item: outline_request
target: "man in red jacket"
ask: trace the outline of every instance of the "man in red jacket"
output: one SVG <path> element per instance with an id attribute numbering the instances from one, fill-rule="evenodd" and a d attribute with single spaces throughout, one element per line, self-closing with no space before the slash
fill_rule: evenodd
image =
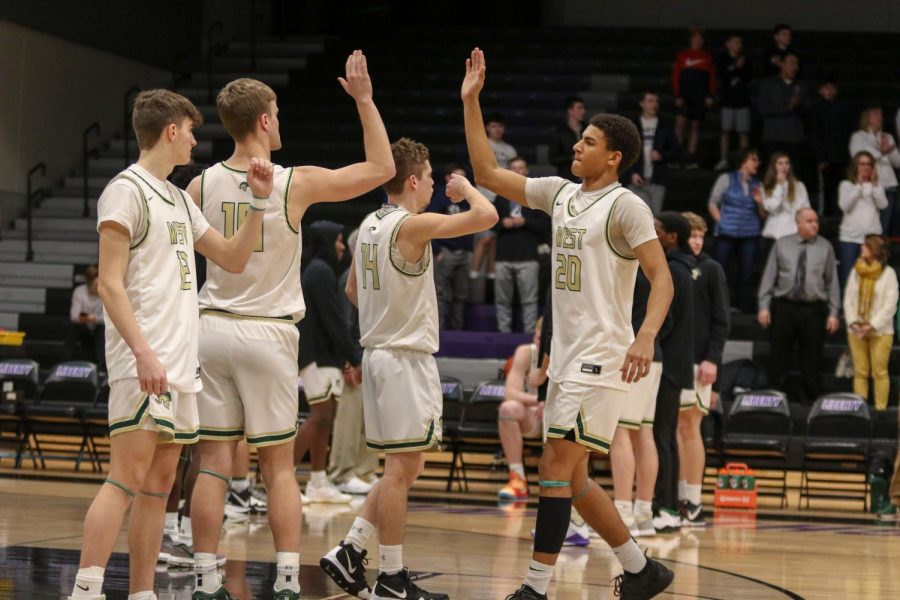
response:
<path id="1" fill-rule="evenodd" d="M 672 82 L 676 106 L 678 110 L 675 127 L 678 141 L 684 148 L 684 133 L 686 125 L 690 121 L 690 133 L 685 154 L 686 168 L 697 168 L 696 157 L 700 121 L 705 117 L 706 109 L 712 106 L 715 95 L 715 77 L 714 60 L 711 54 L 703 48 L 704 42 L 703 30 L 694 27 L 690 36 L 690 48 L 683 50 L 677 55 L 672 75 Z"/>

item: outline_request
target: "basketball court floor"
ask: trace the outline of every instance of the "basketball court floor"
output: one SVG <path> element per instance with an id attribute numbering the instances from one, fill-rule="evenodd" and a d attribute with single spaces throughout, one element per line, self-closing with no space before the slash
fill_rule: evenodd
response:
<path id="1" fill-rule="evenodd" d="M 659 536 L 639 543 L 676 571 L 675 584 L 660 598 L 741 600 L 746 599 L 884 599 L 900 597 L 900 526 L 858 518 L 863 513 L 786 513 L 751 519 L 744 512 L 710 521 L 709 528 Z M 519 586 L 530 557 L 530 532 L 535 520 L 535 509 L 435 502 L 411 502 L 405 554 L 409 568 L 421 576 L 424 588 L 448 593 L 453 600 L 501 600 Z M 61 599 L 70 591 L 77 567 L 83 517 L 98 484 L 0 478 L 0 599 Z M 220 550 L 227 555 L 226 586 L 236 599 L 270 599 L 274 568 L 270 534 L 264 517 L 253 517 L 247 522 L 224 525 Z M 318 568 L 318 558 L 345 535 L 358 505 L 346 506 L 313 505 L 305 507 L 301 558 L 304 599 L 348 599 Z M 618 574 L 611 551 L 601 540 L 592 540 L 590 547 L 564 549 L 549 596 L 558 600 L 613 599 L 612 579 Z M 108 600 L 127 598 L 127 550 L 123 531 L 106 574 Z M 160 600 L 190 600 L 193 578 L 188 572 L 159 570 L 156 589 Z M 369 569 L 373 579 L 378 566 L 376 551 Z"/>

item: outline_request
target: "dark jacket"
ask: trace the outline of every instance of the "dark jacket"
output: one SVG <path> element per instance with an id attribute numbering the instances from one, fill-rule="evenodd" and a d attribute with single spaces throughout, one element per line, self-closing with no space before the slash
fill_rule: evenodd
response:
<path id="1" fill-rule="evenodd" d="M 663 378 L 667 379 L 673 386 L 682 389 L 694 389 L 694 334 L 695 330 L 694 279 L 700 276 L 700 270 L 695 257 L 679 249 L 668 251 L 667 258 L 674 286 L 674 295 L 669 311 L 672 321 L 672 328 L 660 339 L 663 356 Z"/>
<path id="2" fill-rule="evenodd" d="M 346 286 L 349 278 L 350 270 L 349 268 L 338 278 L 338 295 L 341 302 L 341 309 L 344 319 L 345 325 L 359 356 L 361 357 L 364 349 L 359 342 L 361 335 L 359 323 L 359 315 L 358 308 L 354 306 L 345 292 Z"/>
<path id="3" fill-rule="evenodd" d="M 506 228 L 503 224 L 503 219 L 510 216 L 511 204 L 508 199 L 497 196 L 493 202 L 499 218 L 497 224 L 492 228 L 497 232 L 496 245 L 496 261 L 514 262 L 537 261 L 537 248 L 539 244 L 549 242 L 551 230 L 551 223 L 549 215 L 541 211 L 522 207 L 521 212 L 525 222 L 522 227 Z"/>
<path id="4" fill-rule="evenodd" d="M 702 253 L 696 258 L 700 269 L 700 277 L 694 280 L 694 312 L 695 316 L 694 363 L 699 364 L 705 360 L 717 365 L 721 364 L 724 347 L 730 331 L 730 306 L 728 294 L 728 286 L 723 268 L 719 263 L 706 254 Z"/>
<path id="5" fill-rule="evenodd" d="M 577 182 L 580 180 L 571 173 L 571 166 L 574 154 L 573 146 L 578 142 L 579 137 L 569 126 L 567 122 L 563 122 L 555 127 L 553 131 L 549 146 L 549 159 L 550 163 L 556 166 L 558 176 Z M 586 128 L 586 124 L 582 122 L 582 131 Z"/>
<path id="6" fill-rule="evenodd" d="M 827 101 L 819 95 L 812 106 L 811 115 L 811 139 L 817 163 L 844 164 L 848 162 L 847 148 L 849 139 L 856 126 L 853 110 L 848 104 L 839 100 Z"/>
<path id="7" fill-rule="evenodd" d="M 653 171 L 650 183 L 665 186 L 667 181 L 668 163 L 678 160 L 680 152 L 680 147 L 676 138 L 674 128 L 671 123 L 660 117 L 653 140 L 653 149 L 660 153 L 662 160 L 653 162 Z M 637 173 L 643 175 L 643 152 L 644 132 L 641 126 L 640 116 L 632 120 L 641 135 L 642 146 L 638 159 L 623 175 L 622 180 L 625 185 L 631 184 L 632 174 Z"/>
<path id="8" fill-rule="evenodd" d="M 302 283 L 306 305 L 306 315 L 298 324 L 301 342 L 298 362 L 301 369 L 315 361 L 319 367 L 330 367 L 343 368 L 346 362 L 356 366 L 362 361 L 359 345 L 354 343 L 346 326 L 346 322 L 339 298 L 338 278 L 333 268 L 322 258 L 317 257 L 312 259 L 302 275 Z"/>
<path id="9" fill-rule="evenodd" d="M 435 189 L 430 203 L 427 209 L 427 212 L 450 215 L 468 211 L 470 207 L 467 201 L 464 200 L 459 203 L 454 203 L 446 196 L 445 186 L 441 185 L 435 185 Z M 439 254 L 444 249 L 454 251 L 458 250 L 467 251 L 471 251 L 473 247 L 473 236 L 470 234 L 453 238 L 432 240 L 432 248 L 435 255 Z"/>
<path id="10" fill-rule="evenodd" d="M 738 67 L 737 58 L 731 56 L 730 51 L 726 49 L 718 55 L 716 72 L 719 80 L 719 102 L 722 107 L 733 108 L 742 108 L 751 106 L 751 99 L 748 84 L 752 77 L 752 71 L 749 60 L 743 53 L 744 64 Z"/>
<path id="11" fill-rule="evenodd" d="M 632 310 L 632 324 L 635 335 L 637 335 L 645 320 L 649 297 L 651 290 L 651 286 L 649 281 L 641 269 L 638 269 L 635 285 Z M 672 325 L 672 321 L 671 316 L 667 314 L 666 318 L 662 326 L 655 339 L 653 362 L 663 362 L 663 357 L 661 342 L 661 338 L 668 335 Z"/>
<path id="12" fill-rule="evenodd" d="M 809 109 L 811 100 L 808 87 L 805 81 L 798 79 L 788 83 L 778 76 L 765 79 L 760 86 L 758 95 L 759 109 L 763 119 L 762 141 L 767 142 L 777 142 L 800 143 L 805 141 L 804 126 L 804 116 Z M 795 94 L 800 98 L 797 105 L 791 108 L 790 100 Z"/>

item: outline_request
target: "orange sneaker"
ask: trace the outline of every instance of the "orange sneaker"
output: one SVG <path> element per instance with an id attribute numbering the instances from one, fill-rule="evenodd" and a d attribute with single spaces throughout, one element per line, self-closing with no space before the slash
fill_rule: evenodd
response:
<path id="1" fill-rule="evenodd" d="M 517 473 L 510 473 L 509 480 L 507 484 L 497 493 L 500 500 L 527 500 L 529 496 L 527 481 L 519 476 Z"/>

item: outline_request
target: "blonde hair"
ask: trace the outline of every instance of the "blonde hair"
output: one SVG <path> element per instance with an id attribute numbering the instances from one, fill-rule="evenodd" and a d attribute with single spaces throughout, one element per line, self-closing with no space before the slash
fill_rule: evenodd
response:
<path id="1" fill-rule="evenodd" d="M 873 155 L 867 151 L 863 150 L 854 155 L 848 167 L 848 179 L 851 183 L 856 184 L 858 183 L 858 164 L 861 158 L 867 158 L 871 161 L 872 173 L 871 183 L 876 184 L 878 183 L 878 174 L 876 166 L 876 161 Z"/>
<path id="2" fill-rule="evenodd" d="M 391 149 L 396 171 L 395 176 L 383 185 L 384 190 L 390 195 L 397 195 L 403 192 L 405 181 L 412 175 L 419 177 L 423 172 L 425 162 L 429 160 L 429 149 L 424 145 L 408 138 L 402 138 L 391 144 Z"/>
<path id="3" fill-rule="evenodd" d="M 202 115 L 189 99 L 181 95 L 166 89 L 153 89 L 140 92 L 135 99 L 132 117 L 132 124 L 140 150 L 144 151 L 152 149 L 158 141 L 164 129 L 171 124 L 181 125 L 181 121 L 186 118 L 191 119 L 193 125 L 197 126 L 202 123 Z"/>
<path id="4" fill-rule="evenodd" d="M 796 181 L 793 171 L 793 166 L 790 162 L 790 158 L 788 154 L 784 152 L 775 152 L 770 158 L 766 173 L 764 177 L 763 185 L 766 195 L 771 195 L 777 182 L 776 163 L 781 158 L 788 158 L 790 169 L 787 176 L 788 187 L 787 194 L 787 200 L 792 203 L 795 197 Z"/>
<path id="5" fill-rule="evenodd" d="M 218 93 L 216 102 L 219 115 L 224 127 L 233 138 L 239 141 L 254 131 L 259 115 L 270 113 L 270 103 L 276 100 L 276 93 L 267 85 L 257 80 L 246 78 L 240 78 L 229 83 Z"/>
<path id="6" fill-rule="evenodd" d="M 699 215 L 695 213 L 687 211 L 689 212 L 683 212 L 682 215 L 689 223 L 692 231 L 697 230 L 701 231 L 705 233 L 708 231 L 708 226 L 705 220 Z"/>

